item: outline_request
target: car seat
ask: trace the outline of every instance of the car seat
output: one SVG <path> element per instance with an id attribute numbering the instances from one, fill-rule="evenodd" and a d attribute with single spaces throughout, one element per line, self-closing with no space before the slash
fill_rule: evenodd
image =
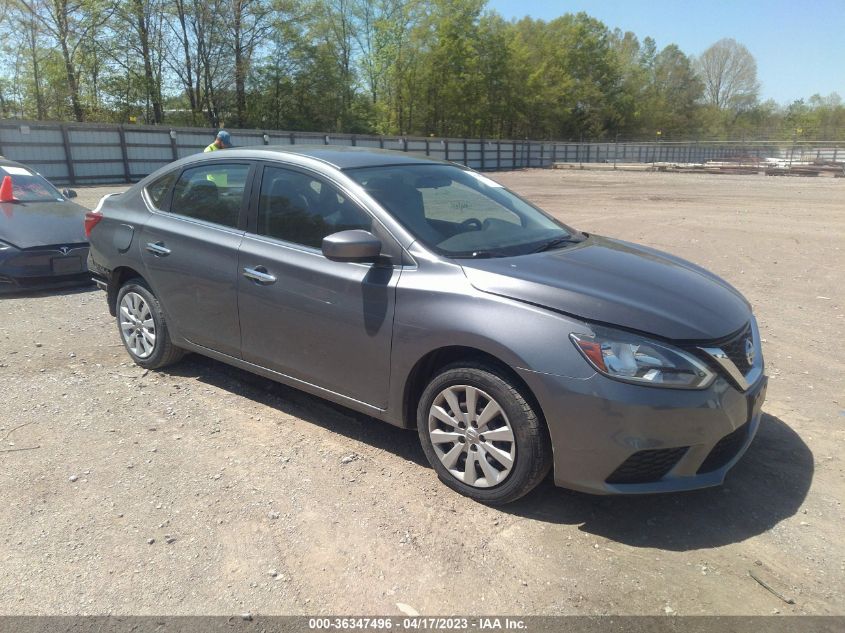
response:
<path id="1" fill-rule="evenodd" d="M 221 202 L 218 187 L 214 182 L 207 180 L 199 180 L 190 183 L 183 194 L 179 198 L 173 210 L 177 213 L 225 225 L 233 225 L 231 214 Z"/>
<path id="2" fill-rule="evenodd" d="M 429 224 L 426 218 L 423 198 L 421 193 L 414 187 L 406 183 L 398 176 L 389 177 L 381 176 L 371 179 L 366 183 L 365 188 L 373 197 L 403 224 L 411 230 L 416 236 L 429 243 L 436 244 L 443 240 L 443 236 Z"/>

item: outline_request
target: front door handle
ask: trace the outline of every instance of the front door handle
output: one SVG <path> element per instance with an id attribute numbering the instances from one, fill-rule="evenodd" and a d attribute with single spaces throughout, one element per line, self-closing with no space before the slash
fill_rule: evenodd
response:
<path id="1" fill-rule="evenodd" d="M 165 247 L 162 242 L 158 242 L 154 243 L 146 243 L 146 250 L 151 253 L 157 256 L 166 256 L 170 254 L 171 250 Z"/>
<path id="2" fill-rule="evenodd" d="M 243 276 L 261 284 L 268 285 L 276 282 L 276 277 L 268 273 L 267 269 L 262 266 L 258 266 L 253 268 L 243 268 Z"/>

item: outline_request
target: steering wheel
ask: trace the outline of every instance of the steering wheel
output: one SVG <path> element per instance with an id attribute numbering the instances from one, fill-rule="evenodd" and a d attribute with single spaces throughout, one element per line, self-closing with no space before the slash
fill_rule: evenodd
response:
<path id="1" fill-rule="evenodd" d="M 460 223 L 460 226 L 466 230 L 479 231 L 483 229 L 483 224 L 479 219 L 475 218 L 469 218 Z"/>

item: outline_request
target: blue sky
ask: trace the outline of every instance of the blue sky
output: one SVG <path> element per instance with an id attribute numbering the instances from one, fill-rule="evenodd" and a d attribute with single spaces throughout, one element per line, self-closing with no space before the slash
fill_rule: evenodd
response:
<path id="1" fill-rule="evenodd" d="M 688 55 L 696 55 L 721 38 L 732 37 L 747 47 L 757 60 L 762 98 L 785 103 L 817 93 L 825 95 L 835 91 L 845 100 L 845 0 L 533 0 L 489 0 L 487 6 L 509 19 L 529 16 L 548 20 L 566 13 L 583 11 L 605 23 L 609 27 L 633 31 L 641 40 L 650 35 L 655 39 L 659 49 L 674 42 Z"/>

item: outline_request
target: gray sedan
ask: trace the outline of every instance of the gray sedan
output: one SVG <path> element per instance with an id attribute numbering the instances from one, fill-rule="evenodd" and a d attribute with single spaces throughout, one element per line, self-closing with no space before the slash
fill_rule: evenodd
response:
<path id="1" fill-rule="evenodd" d="M 88 244 L 84 233 L 83 220 L 86 209 L 67 199 L 76 195 L 72 190 L 59 191 L 43 177 L 23 164 L 0 158 L 0 292 L 91 283 L 86 267 Z"/>
<path id="2" fill-rule="evenodd" d="M 263 147 L 229 150 L 186 158 L 159 170 L 124 193 L 105 198 L 87 220 L 91 244 L 89 266 L 103 289 L 124 345 L 135 363 L 152 370 L 177 361 L 187 351 L 200 353 L 321 396 L 398 426 L 416 429 L 428 460 L 444 483 L 463 494 L 491 505 L 513 501 L 534 488 L 551 470 L 557 485 L 599 494 L 674 491 L 719 485 L 756 434 L 766 387 L 758 329 L 748 303 L 729 283 L 682 259 L 648 248 L 584 233 L 564 225 L 484 175 L 456 165 L 406 153 L 351 148 Z"/>

